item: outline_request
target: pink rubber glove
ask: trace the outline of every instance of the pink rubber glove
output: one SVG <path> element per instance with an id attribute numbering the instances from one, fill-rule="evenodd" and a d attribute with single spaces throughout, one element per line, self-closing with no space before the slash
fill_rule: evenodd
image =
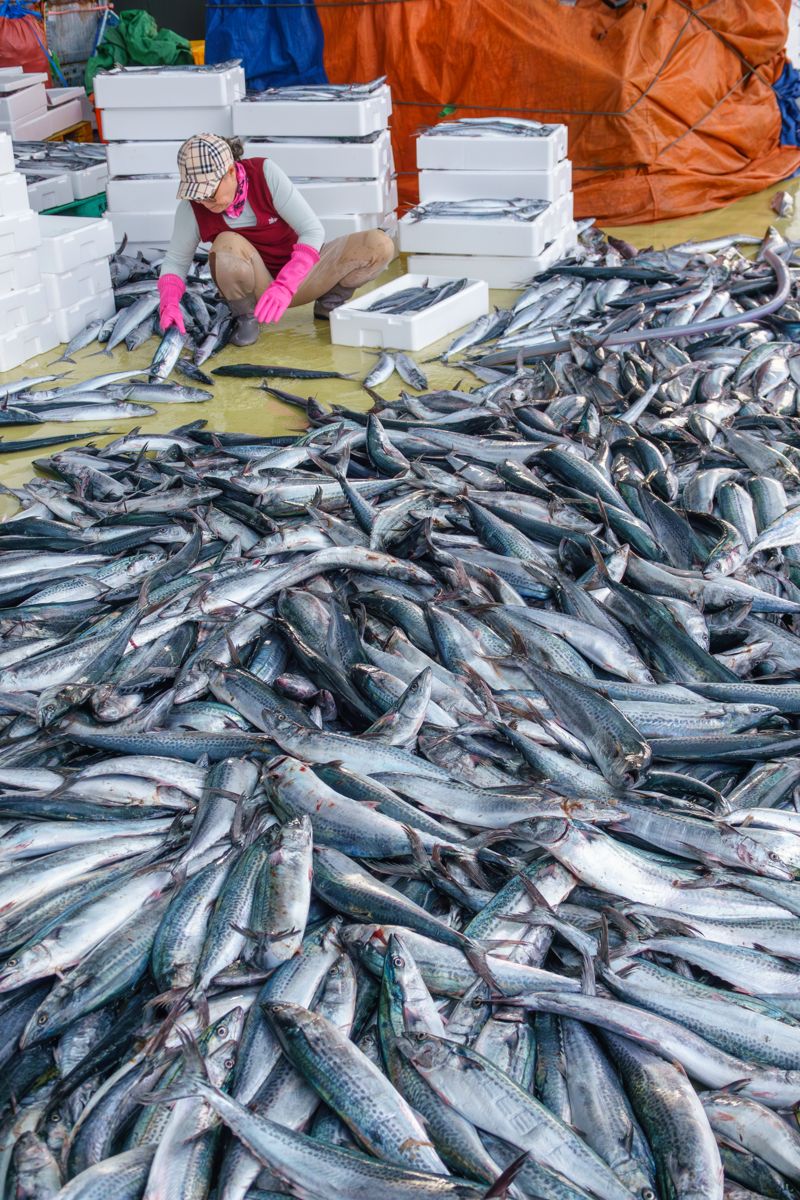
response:
<path id="1" fill-rule="evenodd" d="M 165 274 L 158 280 L 158 288 L 161 300 L 159 319 L 162 330 L 166 332 L 174 323 L 181 333 L 185 335 L 186 331 L 184 319 L 180 306 L 180 302 L 186 290 L 184 281 L 174 274 Z"/>
<path id="2" fill-rule="evenodd" d="M 319 261 L 319 253 L 311 246 L 297 242 L 293 248 L 290 258 L 280 271 L 273 282 L 262 295 L 256 305 L 254 315 L 260 323 L 278 322 L 289 306 L 300 285 L 314 267 Z"/>

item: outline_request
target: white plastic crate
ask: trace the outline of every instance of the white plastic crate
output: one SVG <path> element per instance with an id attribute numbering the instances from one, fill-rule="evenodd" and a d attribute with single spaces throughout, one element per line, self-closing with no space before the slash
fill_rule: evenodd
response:
<path id="1" fill-rule="evenodd" d="M 208 132 L 228 137 L 233 135 L 232 106 L 211 107 L 151 108 L 146 109 L 124 108 L 101 110 L 100 121 L 104 138 L 109 141 L 122 140 L 145 140 L 182 141 L 199 132 Z"/>
<path id="2" fill-rule="evenodd" d="M 24 363 L 54 349 L 59 341 L 53 316 L 47 316 L 35 324 L 17 328 L 5 333 L 0 333 L 0 371 L 4 372 L 12 370 Z"/>
<path id="3" fill-rule="evenodd" d="M 320 221 L 323 227 L 326 242 L 332 241 L 336 238 L 349 235 L 349 234 L 384 227 L 387 221 L 391 219 L 396 222 L 396 217 L 394 213 L 375 212 L 375 213 L 352 214 L 333 216 L 321 216 Z"/>
<path id="4" fill-rule="evenodd" d="M 15 90 L 5 90 L 5 86 L 0 80 L 0 124 L 7 125 L 16 125 L 33 117 L 43 115 L 47 110 L 47 103 L 45 87 L 40 83 Z"/>
<path id="5" fill-rule="evenodd" d="M 312 138 L 294 140 L 287 138 L 248 140 L 245 149 L 245 158 L 270 158 L 292 178 L 331 177 L 366 179 L 380 177 L 394 166 L 390 133 L 383 129 L 370 141 L 343 142 L 336 139 Z"/>
<path id="6" fill-rule="evenodd" d="M 414 221 L 410 215 L 404 216 L 399 223 L 400 250 L 405 253 L 451 254 L 463 255 L 478 245 L 485 255 L 532 257 L 541 253 L 545 246 L 557 235 L 565 221 L 556 205 L 548 205 L 530 221 L 519 221 L 509 218 L 487 219 L 424 218 Z"/>
<path id="7" fill-rule="evenodd" d="M 150 208 L 160 212 L 172 209 L 173 215 L 178 203 L 177 196 L 179 184 L 179 175 L 172 176 L 137 176 L 125 178 L 112 178 L 108 180 L 106 189 L 109 212 L 146 212 Z"/>
<path id="8" fill-rule="evenodd" d="M 484 279 L 490 288 L 522 289 L 531 278 L 552 267 L 563 258 L 568 256 L 577 243 L 577 230 L 573 221 L 565 229 L 560 236 L 552 242 L 537 256 L 528 258 L 467 255 L 458 256 L 429 254 L 408 256 L 409 271 L 423 275 L 427 274 L 477 278 Z"/>
<path id="9" fill-rule="evenodd" d="M 22 172 L 26 175 L 28 199 L 31 208 L 38 212 L 72 203 L 74 196 L 71 181 L 65 173 L 50 175 L 40 175 L 32 168 L 27 168 Z"/>
<path id="10" fill-rule="evenodd" d="M 5 132 L 0 132 L 0 175 L 5 175 L 15 171 L 13 147 L 12 140 L 9 134 Z"/>
<path id="11" fill-rule="evenodd" d="M 52 311 L 63 308 L 69 308 L 83 301 L 91 299 L 109 291 L 112 287 L 109 264 L 107 259 L 103 258 L 88 261 L 70 271 L 61 274 L 43 273 L 41 279 L 45 288 L 48 304 Z"/>
<path id="12" fill-rule="evenodd" d="M 444 337 L 488 312 L 489 306 L 488 285 L 482 280 L 470 279 L 461 291 L 421 312 L 401 315 L 364 311 L 378 299 L 407 288 L 427 284 L 437 286 L 451 281 L 452 277 L 407 274 L 331 311 L 331 340 L 333 344 L 356 346 L 377 346 L 416 351 Z"/>
<path id="13" fill-rule="evenodd" d="M 23 289 L 34 287 L 41 282 L 38 250 L 32 249 L 23 253 L 6 255 L 0 258 L 0 295 Z"/>
<path id="14" fill-rule="evenodd" d="M 109 211 L 108 215 L 113 225 L 116 241 L 120 242 L 124 235 L 130 243 L 142 243 L 150 246 L 166 248 L 171 240 L 175 217 L 175 207 L 168 211 L 144 212 L 140 211 Z"/>
<path id="15" fill-rule="evenodd" d="M 115 311 L 115 306 L 113 290 L 109 289 L 96 295 L 85 297 L 69 307 L 55 310 L 54 315 L 57 335 L 60 342 L 68 342 L 91 322 L 98 319 L 104 320 L 113 315 Z"/>
<path id="16" fill-rule="evenodd" d="M 559 199 L 570 191 L 572 184 L 572 172 L 570 160 L 564 159 L 549 171 L 518 171 L 514 172 L 482 171 L 423 170 L 419 172 L 419 193 L 421 202 L 446 199 L 494 198 L 504 199 L 525 198 L 551 201 Z"/>
<path id="17" fill-rule="evenodd" d="M 318 216 L 357 214 L 367 212 L 387 212 L 397 207 L 397 184 L 388 174 L 380 179 L 343 180 L 339 181 L 308 179 L 294 179 L 295 187 Z"/>
<path id="18" fill-rule="evenodd" d="M 181 143 L 180 139 L 172 141 L 128 141 L 110 142 L 107 147 L 107 156 L 109 176 L 166 175 L 174 175 L 177 171 L 177 156 Z"/>
<path id="19" fill-rule="evenodd" d="M 0 259 L 10 255 L 19 254 L 39 246 L 41 239 L 38 213 L 29 210 L 29 212 L 12 214 L 6 217 L 0 217 Z"/>
<path id="20" fill-rule="evenodd" d="M 94 78 L 94 91 L 96 106 L 102 109 L 127 109 L 187 107 L 204 108 L 229 105 L 243 98 L 246 90 L 244 69 L 237 62 L 216 67 L 162 66 L 150 68 L 129 68 L 99 72 Z M 196 131 L 205 131 L 205 127 L 197 126 Z"/>
<path id="21" fill-rule="evenodd" d="M 387 127 L 391 108 L 390 90 L 386 84 L 374 93 L 361 99 L 321 101 L 281 100 L 260 101 L 256 97 L 233 104 L 233 132 L 242 136 L 337 137 L 361 137 Z"/>
<path id="22" fill-rule="evenodd" d="M 47 273 L 62 274 L 78 268 L 88 261 L 107 258 L 114 254 L 116 246 L 113 226 L 108 218 L 86 218 L 57 215 L 40 217 L 42 242 L 40 253 L 41 269 Z"/>
<path id="23" fill-rule="evenodd" d="M 505 136 L 494 133 L 474 136 L 422 135 L 416 140 L 417 168 L 483 171 L 545 171 L 553 169 L 567 154 L 567 129 L 565 125 L 542 125 L 542 137 Z"/>
<path id="24" fill-rule="evenodd" d="M 0 329 L 6 330 L 29 325 L 45 319 L 49 312 L 44 286 L 38 283 L 32 287 L 23 289 L 0 296 Z"/>
<path id="25" fill-rule="evenodd" d="M 0 176 L 0 216 L 5 216 L 30 210 L 27 189 L 27 182 L 25 176 L 18 172 L 15 172 Z"/>

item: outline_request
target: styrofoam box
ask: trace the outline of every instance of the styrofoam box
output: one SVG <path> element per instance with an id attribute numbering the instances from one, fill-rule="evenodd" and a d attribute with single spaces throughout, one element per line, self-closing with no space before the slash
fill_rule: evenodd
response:
<path id="1" fill-rule="evenodd" d="M 396 214 L 390 213 L 379 212 L 375 213 L 352 214 L 335 216 L 321 216 L 320 221 L 323 227 L 326 242 L 330 242 L 336 238 L 354 233 L 383 227 L 388 220 Z"/>
<path id="2" fill-rule="evenodd" d="M 68 308 L 109 291 L 113 287 L 108 260 L 104 258 L 87 261 L 70 271 L 60 274 L 42 273 L 42 279 L 51 311 L 62 308 Z"/>
<path id="3" fill-rule="evenodd" d="M 333 344 L 359 346 L 378 346 L 415 351 L 427 346 L 489 311 L 488 285 L 483 281 L 470 279 L 460 292 L 418 313 L 399 315 L 363 311 L 380 298 L 401 290 L 427 283 L 432 286 L 444 284 L 452 278 L 407 274 L 331 311 L 330 325 L 331 339 Z"/>
<path id="4" fill-rule="evenodd" d="M 49 110 L 55 120 L 56 132 L 60 132 L 73 126 L 84 120 L 84 108 L 80 98 L 74 98 Z"/>
<path id="5" fill-rule="evenodd" d="M 550 171 L 520 171 L 514 172 L 423 170 L 419 172 L 419 193 L 421 202 L 446 199 L 492 198 L 506 199 L 519 198 L 539 199 L 551 201 L 559 199 L 570 191 L 572 180 L 571 162 L 565 158 Z"/>
<path id="6" fill-rule="evenodd" d="M 233 133 L 244 136 L 357 137 L 386 128 L 391 110 L 390 89 L 385 86 L 363 99 L 347 101 L 311 101 L 289 100 L 262 101 L 251 99 L 238 102 L 233 105 Z"/>
<path id="7" fill-rule="evenodd" d="M 99 319 L 104 320 L 113 315 L 115 311 L 114 291 L 109 289 L 98 294 L 85 297 L 67 308 L 57 309 L 54 313 L 57 334 L 60 342 L 68 342 L 92 321 Z"/>
<path id="8" fill-rule="evenodd" d="M 104 138 L 109 141 L 142 139 L 147 140 L 182 141 L 199 131 L 212 133 L 227 137 L 233 135 L 232 106 L 217 107 L 158 109 L 108 109 L 102 111 L 101 122 Z"/>
<path id="9" fill-rule="evenodd" d="M 0 175 L 4 175 L 15 171 L 13 147 L 11 136 L 5 132 L 0 132 Z"/>
<path id="10" fill-rule="evenodd" d="M 0 121 L 0 131 L 4 131 L 10 134 L 14 141 L 41 141 L 49 139 L 62 128 L 60 120 L 59 110 L 47 110 L 40 114 L 34 115 L 24 120 L 8 124 Z"/>
<path id="11" fill-rule="evenodd" d="M 76 269 L 88 261 L 107 258 L 114 254 L 116 246 L 114 229 L 109 218 L 85 218 L 56 215 L 40 217 L 42 244 L 40 254 L 40 262 L 43 272 L 61 274 Z"/>
<path id="12" fill-rule="evenodd" d="M 152 70 L 130 70 L 99 72 L 94 78 L 94 93 L 97 106 L 102 109 L 205 107 L 229 105 L 243 98 L 246 90 L 244 69 L 238 63 L 219 70 L 198 69 L 190 67 L 159 67 Z"/>
<path id="13" fill-rule="evenodd" d="M 179 175 L 168 176 L 137 176 L 126 178 L 112 178 L 108 180 L 106 188 L 108 207 L 111 212 L 147 212 L 150 207 L 159 212 L 171 209 L 173 214 L 178 202 L 177 197 L 179 182 Z"/>
<path id="14" fill-rule="evenodd" d="M 47 109 L 46 90 L 42 83 L 0 95 L 0 123 L 14 125 L 45 113 Z"/>
<path id="15" fill-rule="evenodd" d="M 501 136 L 496 134 L 466 137 L 441 135 L 430 136 L 422 135 L 416 141 L 417 168 L 462 170 L 539 171 L 550 170 L 567 155 L 567 128 L 563 125 L 546 125 L 547 134 L 541 137 Z"/>
<path id="16" fill-rule="evenodd" d="M 79 200 L 88 198 L 105 191 L 108 180 L 108 169 L 105 163 L 98 163 L 79 170 L 71 170 L 66 172 L 70 179 L 75 199 Z"/>
<path id="17" fill-rule="evenodd" d="M 44 285 L 38 284 L 26 289 L 22 289 L 0 296 L 0 329 L 11 329 L 31 324 L 45 319 L 49 312 Z"/>
<path id="18" fill-rule="evenodd" d="M 250 139 L 245 146 L 245 158 L 270 158 L 291 177 L 306 177 L 377 178 L 394 167 L 389 130 L 381 130 L 373 141 L 345 143 L 334 139 L 314 138 L 297 140 L 281 139 L 276 140 Z"/>
<path id="19" fill-rule="evenodd" d="M 463 255 L 478 245 L 485 256 L 532 257 L 539 254 L 561 231 L 572 215 L 572 194 L 550 204 L 531 221 L 518 221 L 506 218 L 493 220 L 425 218 L 415 221 L 409 215 L 402 218 L 399 223 L 400 248 L 402 252 Z"/>
<path id="20" fill-rule="evenodd" d="M 4 294 L 14 291 L 34 287 L 41 282 L 38 249 L 32 249 L 23 253 L 6 255 L 0 258 L 0 294 Z"/>
<path id="21" fill-rule="evenodd" d="M 415 273 L 478 278 L 485 280 L 490 288 L 519 289 L 525 286 L 532 277 L 550 268 L 563 258 L 568 256 L 577 243 L 577 232 L 574 221 L 564 229 L 560 237 L 551 242 L 538 256 L 528 258 L 506 257 L 493 257 L 466 255 L 458 256 L 429 254 L 408 256 L 408 269 Z"/>
<path id="22" fill-rule="evenodd" d="M 10 371 L 31 359 L 55 349 L 59 341 L 53 316 L 47 316 L 34 324 L 14 329 L 6 333 L 0 333 L 0 371 Z"/>
<path id="23" fill-rule="evenodd" d="M 22 67 L 11 66 L 0 69 L 0 94 L 7 94 L 22 89 L 27 89 L 35 85 L 46 85 L 48 81 L 48 74 L 43 72 L 24 72 Z"/>
<path id="24" fill-rule="evenodd" d="M 177 156 L 181 143 L 180 139 L 172 141 L 126 141 L 110 142 L 107 147 L 107 161 L 110 176 L 163 175 L 175 175 L 177 168 Z"/>
<path id="25" fill-rule="evenodd" d="M 145 243 L 149 245 L 166 247 L 171 240 L 175 218 L 175 208 L 168 211 L 145 212 L 139 211 L 109 211 L 108 215 L 113 225 L 115 237 L 118 243 L 125 235 L 131 243 Z"/>
<path id="26" fill-rule="evenodd" d="M 5 217 L 0 217 L 0 258 L 10 255 L 20 254 L 39 246 L 41 238 L 38 212 L 31 211 L 13 214 Z"/>
<path id="27" fill-rule="evenodd" d="M 48 88 L 46 92 L 46 99 L 48 107 L 57 107 L 69 102 L 76 100 L 80 100 L 85 95 L 85 91 L 83 87 L 60 87 L 56 88 Z"/>
<path id="28" fill-rule="evenodd" d="M 385 212 L 397 206 L 397 185 L 388 174 L 381 179 L 346 180 L 338 181 L 307 179 L 294 180 L 295 186 L 314 212 L 318 215 L 342 215 L 365 212 Z"/>
<path id="29" fill-rule="evenodd" d="M 66 174 L 39 176 L 32 172 L 25 171 L 28 179 L 27 188 L 30 207 L 38 212 L 72 203 L 74 196 L 70 179 Z"/>
<path id="30" fill-rule="evenodd" d="M 29 210 L 30 206 L 28 201 L 27 184 L 25 176 L 18 172 L 0 176 L 0 217 Z"/>

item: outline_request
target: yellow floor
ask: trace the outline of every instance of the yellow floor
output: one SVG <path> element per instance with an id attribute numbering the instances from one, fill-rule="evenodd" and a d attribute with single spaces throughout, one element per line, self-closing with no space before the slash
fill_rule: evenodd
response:
<path id="1" fill-rule="evenodd" d="M 150 431 L 164 432 L 196 419 L 204 418 L 212 428 L 223 431 L 241 430 L 259 434 L 286 433 L 303 429 L 302 413 L 264 394 L 253 380 L 217 379 L 213 400 L 202 404 L 160 406 L 156 415 L 139 422 Z M 314 320 L 309 306 L 289 312 L 277 328 L 265 331 L 256 347 L 226 350 L 206 365 L 206 369 L 225 363 L 253 361 L 318 369 L 331 369 L 364 377 L 376 359 L 370 351 L 331 346 L 328 324 Z M 800 199 L 794 216 L 780 221 L 769 206 L 773 193 L 784 189 L 796 194 L 800 188 L 798 179 L 736 202 L 722 210 L 673 221 L 608 230 L 639 247 L 662 247 L 689 240 L 702 240 L 736 232 L 761 236 L 774 223 L 787 237 L 800 240 Z M 153 340 L 132 354 L 122 346 L 110 357 L 92 357 L 92 349 L 82 352 L 64 383 L 76 382 L 104 372 L 148 365 L 157 343 Z M 336 403 L 363 410 L 372 402 L 356 381 L 324 380 L 309 384 L 307 392 L 327 403 Z M 30 475 L 32 458 L 46 456 L 58 450 L 58 446 L 39 451 L 0 455 L 0 481 L 8 487 L 20 486 Z M 48 424 L 0 429 L 5 440 L 89 431 L 96 426 L 89 424 Z M 472 386 L 473 376 L 439 363 L 425 363 L 431 386 Z M 0 373 L 0 386 L 6 381 L 45 373 L 58 351 L 33 360 L 6 376 Z M 138 424 L 135 420 L 109 424 L 109 436 L 97 441 L 107 441 Z M 414 355 L 421 362 L 434 356 L 449 343 L 450 337 Z M 513 303 L 515 292 L 492 292 L 492 303 L 499 305 Z M 390 397 L 401 385 L 396 375 L 379 390 Z M 276 381 L 285 391 L 303 392 L 301 382 Z M 399 259 L 379 282 L 403 272 L 403 262 Z M 8 504 L 0 500 L 0 515 L 8 511 Z"/>

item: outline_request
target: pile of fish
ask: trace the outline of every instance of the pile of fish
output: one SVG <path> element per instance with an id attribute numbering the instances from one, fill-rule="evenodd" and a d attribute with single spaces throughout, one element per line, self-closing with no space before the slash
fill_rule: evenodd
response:
<path id="1" fill-rule="evenodd" d="M 419 204 L 407 214 L 414 222 L 424 219 L 463 220 L 511 220 L 521 222 L 529 222 L 538 218 L 550 206 L 548 201 L 519 198 L 511 199 L 481 198 L 469 199 L 437 200 Z"/>
<path id="2" fill-rule="evenodd" d="M 450 280 L 440 285 L 432 285 L 427 281 L 421 285 L 400 289 L 386 294 L 366 307 L 364 311 L 390 314 L 413 313 L 423 311 L 462 291 L 469 281 L 465 278 Z"/>
<path id="3" fill-rule="evenodd" d="M 491 117 L 461 118 L 422 128 L 419 132 L 427 137 L 433 136 L 484 137 L 488 135 L 506 137 L 539 138 L 548 136 L 558 127 L 522 118 L 505 118 L 493 116 Z"/>
<path id="4" fill-rule="evenodd" d="M 564 330 L 568 347 L 521 366 L 473 362 L 477 386 L 380 399 L 363 415 L 283 392 L 307 413 L 310 430 L 297 440 L 209 430 L 199 421 L 165 435 L 127 434 L 101 449 L 68 447 L 41 461 L 0 534 L 0 1188 L 16 1200 L 214 1200 L 541 1197 L 547 1200 L 792 1200 L 800 1186 L 800 820 L 795 802 L 800 784 L 800 419 L 796 414 L 795 302 L 783 292 L 791 250 L 771 240 L 763 263 L 691 248 L 645 256 L 597 241 L 579 276 L 563 272 L 535 285 L 522 303 Z M 606 329 L 620 299 L 675 320 L 678 288 L 689 330 L 709 272 L 740 319 L 722 332 L 611 346 L 580 330 L 579 312 Z"/>
<path id="5" fill-rule="evenodd" d="M 386 82 L 386 76 L 381 76 L 365 83 L 300 85 L 290 85 L 271 88 L 258 92 L 247 93 L 246 100 L 260 103 L 272 101 L 342 102 L 363 100 L 380 90 Z"/>

